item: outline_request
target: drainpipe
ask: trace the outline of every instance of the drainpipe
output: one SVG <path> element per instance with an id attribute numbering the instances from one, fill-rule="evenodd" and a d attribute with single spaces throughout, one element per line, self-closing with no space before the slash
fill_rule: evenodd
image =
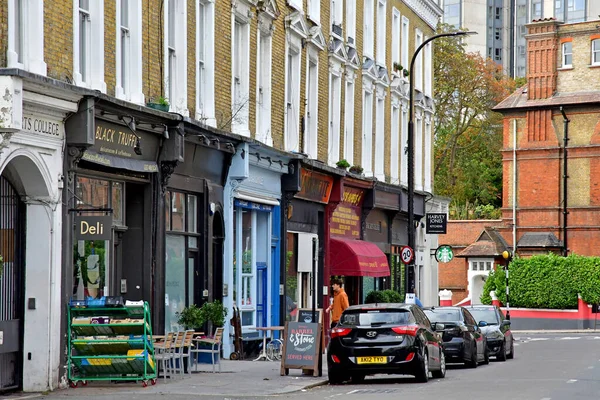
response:
<path id="1" fill-rule="evenodd" d="M 513 120 L 513 167 L 512 198 L 512 221 L 512 225 L 513 227 L 512 232 L 513 246 L 512 244 L 513 256 L 516 251 L 516 236 L 517 225 L 516 212 L 517 190 L 517 126 L 517 120 L 515 117 Z"/>
<path id="2" fill-rule="evenodd" d="M 567 146 L 569 138 L 568 137 L 568 128 L 570 120 L 568 119 L 562 106 L 561 105 L 560 110 L 563 117 L 564 129 L 563 161 L 563 256 L 568 256 L 567 235 L 568 237 L 567 231 L 568 227 L 567 222 L 568 214 L 567 205 L 567 192 L 568 194 L 567 185 L 568 176 L 567 171 Z"/>

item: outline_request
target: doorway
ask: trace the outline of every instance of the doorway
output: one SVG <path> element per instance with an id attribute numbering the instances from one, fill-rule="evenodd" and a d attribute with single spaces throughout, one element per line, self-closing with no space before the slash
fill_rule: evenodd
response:
<path id="1" fill-rule="evenodd" d="M 224 229 L 224 221 L 221 212 L 216 211 L 213 218 L 212 253 L 212 267 L 213 285 L 212 296 L 213 300 L 217 300 L 223 302 L 223 251 Z"/>

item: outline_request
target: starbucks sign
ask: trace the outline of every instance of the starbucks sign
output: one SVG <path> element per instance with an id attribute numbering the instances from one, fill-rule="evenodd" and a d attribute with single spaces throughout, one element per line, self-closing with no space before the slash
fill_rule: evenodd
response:
<path id="1" fill-rule="evenodd" d="M 450 262 L 453 258 L 453 253 L 452 248 L 448 245 L 441 245 L 443 246 L 439 246 L 436 250 L 435 255 L 437 261 L 445 263 Z"/>

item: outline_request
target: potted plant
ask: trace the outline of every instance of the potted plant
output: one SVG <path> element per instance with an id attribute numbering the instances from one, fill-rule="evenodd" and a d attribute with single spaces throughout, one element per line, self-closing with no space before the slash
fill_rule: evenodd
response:
<path id="1" fill-rule="evenodd" d="M 361 166 L 357 165 L 352 165 L 354 166 L 350 167 L 349 172 L 359 175 L 360 175 L 363 173 L 363 169 Z"/>
<path id="2" fill-rule="evenodd" d="M 213 328 L 220 327 L 224 326 L 228 310 L 220 301 L 216 300 L 215 301 L 209 302 L 204 303 L 201 308 L 201 312 L 204 322 L 210 322 Z"/>
<path id="3" fill-rule="evenodd" d="M 186 329 L 198 329 L 202 327 L 205 322 L 205 318 L 202 309 L 193 304 L 188 307 L 184 308 L 181 312 L 177 312 L 176 314 L 178 318 L 178 324 L 182 326 Z"/>
<path id="4" fill-rule="evenodd" d="M 393 71 L 396 72 L 401 72 L 403 69 L 402 65 L 400 63 L 396 62 L 394 62 L 393 65 Z"/>
<path id="5" fill-rule="evenodd" d="M 350 167 L 350 164 L 344 159 L 340 160 L 336 163 L 337 168 L 345 170 L 349 167 Z"/>
<path id="6" fill-rule="evenodd" d="M 148 102 L 147 105 L 150 109 L 151 108 L 162 111 L 168 112 L 169 110 L 170 105 L 168 99 L 162 96 L 159 96 L 159 97 Z"/>

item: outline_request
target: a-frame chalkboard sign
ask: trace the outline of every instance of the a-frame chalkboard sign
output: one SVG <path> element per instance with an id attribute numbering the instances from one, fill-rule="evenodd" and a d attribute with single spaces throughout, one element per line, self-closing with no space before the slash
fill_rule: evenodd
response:
<path id="1" fill-rule="evenodd" d="M 283 351 L 281 362 L 281 376 L 289 374 L 289 369 L 293 369 L 312 370 L 312 376 L 322 376 L 322 337 L 323 333 L 322 324 L 318 323 L 291 322 L 286 322 L 284 333 Z"/>

